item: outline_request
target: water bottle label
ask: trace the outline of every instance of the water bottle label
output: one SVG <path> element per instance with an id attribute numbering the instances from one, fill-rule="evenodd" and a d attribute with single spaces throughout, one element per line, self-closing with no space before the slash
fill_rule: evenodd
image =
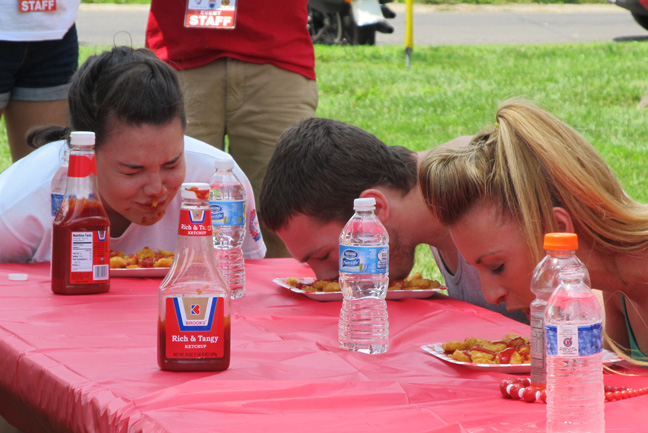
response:
<path id="1" fill-rule="evenodd" d="M 245 224 L 245 200 L 239 201 L 209 201 L 212 215 L 212 224 L 219 227 L 244 226 Z"/>
<path id="2" fill-rule="evenodd" d="M 61 206 L 63 199 L 63 194 L 58 194 L 52 193 L 51 196 L 51 210 L 52 216 L 56 216 Z"/>
<path id="3" fill-rule="evenodd" d="M 389 266 L 389 248 L 382 246 L 350 246 L 340 245 L 339 268 L 340 272 L 356 274 L 387 274 Z"/>
<path id="4" fill-rule="evenodd" d="M 538 359 L 543 360 L 546 349 L 546 344 L 544 344 L 544 338 L 545 332 L 544 319 L 540 317 L 534 317 L 532 316 L 530 321 L 531 327 L 531 334 L 530 355 L 532 359 Z"/>
<path id="5" fill-rule="evenodd" d="M 547 344 L 547 354 L 551 356 L 567 357 L 588 356 L 602 352 L 602 327 L 600 323 L 585 325 L 545 325 Z"/>

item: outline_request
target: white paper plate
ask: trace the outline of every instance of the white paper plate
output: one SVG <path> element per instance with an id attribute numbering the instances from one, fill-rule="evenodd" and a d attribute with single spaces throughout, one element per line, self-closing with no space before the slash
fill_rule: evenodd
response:
<path id="1" fill-rule="evenodd" d="M 110 268 L 110 277 L 113 278 L 125 277 L 130 278 L 160 278 L 165 277 L 168 272 L 170 268 L 168 267 L 154 267 L 150 268 Z"/>
<path id="2" fill-rule="evenodd" d="M 273 282 L 295 293 L 298 293 L 304 295 L 309 298 L 319 301 L 339 301 L 343 300 L 343 296 L 341 292 L 317 292 L 305 291 L 297 288 L 286 283 L 287 278 L 274 278 Z M 417 299 L 427 298 L 439 291 L 444 289 L 444 287 L 438 287 L 440 288 L 416 290 L 388 290 L 386 297 L 389 300 L 396 300 L 408 298 L 419 298 Z M 299 281 L 305 284 L 312 284 L 315 280 L 315 278 L 310 277 L 300 278 Z"/>
<path id="3" fill-rule="evenodd" d="M 485 364 L 471 363 L 458 361 L 448 356 L 443 349 L 443 343 L 434 343 L 421 346 L 423 350 L 431 355 L 450 363 L 464 366 L 471 369 L 492 371 L 493 372 L 520 373 L 530 373 L 530 364 Z M 603 352 L 603 363 L 607 364 L 617 362 L 622 360 L 615 353 L 604 349 Z"/>

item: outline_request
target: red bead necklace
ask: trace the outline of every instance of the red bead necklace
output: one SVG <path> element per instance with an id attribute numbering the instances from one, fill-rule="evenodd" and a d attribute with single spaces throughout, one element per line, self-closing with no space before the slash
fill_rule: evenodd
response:
<path id="1" fill-rule="evenodd" d="M 505 398 L 510 398 L 516 400 L 523 400 L 532 403 L 536 401 L 546 403 L 546 390 L 531 386 L 530 378 L 510 378 L 502 380 L 500 384 L 500 391 Z M 629 398 L 648 394 L 648 387 L 637 389 L 633 389 L 625 387 L 604 386 L 605 396 L 605 401 L 610 401 L 621 400 Z"/>

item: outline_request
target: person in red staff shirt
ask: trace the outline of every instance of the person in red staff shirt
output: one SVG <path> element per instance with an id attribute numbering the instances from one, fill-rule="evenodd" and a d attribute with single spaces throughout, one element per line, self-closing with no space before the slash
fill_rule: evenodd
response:
<path id="1" fill-rule="evenodd" d="M 225 149 L 226 136 L 229 151 L 250 180 L 257 201 L 267 165 L 279 136 L 288 127 L 315 115 L 318 99 L 316 82 L 314 48 L 308 31 L 307 0 L 250 1 L 224 0 L 152 0 L 146 32 L 146 45 L 160 58 L 176 69 L 184 90 L 187 119 L 187 134 L 220 149 Z M 289 255 L 281 240 L 262 226 L 263 235 L 268 249 L 267 257 L 284 257 Z"/>

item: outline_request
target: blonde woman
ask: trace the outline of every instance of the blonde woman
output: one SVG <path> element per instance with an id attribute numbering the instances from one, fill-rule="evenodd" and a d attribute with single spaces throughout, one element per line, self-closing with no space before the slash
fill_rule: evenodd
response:
<path id="1" fill-rule="evenodd" d="M 648 274 L 648 206 L 636 202 L 627 196 L 613 173 L 594 148 L 575 130 L 549 113 L 527 102 L 511 98 L 498 107 L 495 126 L 483 130 L 459 147 L 439 147 L 431 150 L 422 164 L 419 174 L 421 187 L 427 204 L 443 224 L 449 226 L 452 238 L 464 258 L 478 269 L 486 301 L 493 303 L 506 302 L 508 309 L 528 309 L 534 297 L 529 288 L 533 269 L 544 254 L 542 243 L 544 233 L 560 231 L 577 233 L 579 240 L 578 255 L 589 270 L 593 287 L 602 290 L 606 314 L 606 330 L 610 340 L 627 349 L 637 363 L 648 366 Z"/>

